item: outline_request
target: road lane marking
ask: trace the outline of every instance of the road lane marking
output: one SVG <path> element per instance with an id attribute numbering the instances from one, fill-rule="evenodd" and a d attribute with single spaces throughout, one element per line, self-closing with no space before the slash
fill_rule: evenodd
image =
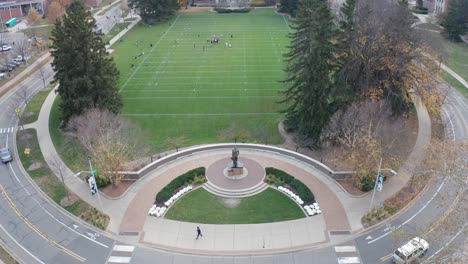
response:
<path id="1" fill-rule="evenodd" d="M 108 263 L 130 263 L 131 257 L 123 257 L 115 256 L 111 256 L 108 261 Z"/>
<path id="2" fill-rule="evenodd" d="M 370 244 L 376 241 L 377 241 L 393 232 L 400 228 L 409 222 L 422 212 L 432 201 L 440 191 L 444 185 L 447 179 L 447 176 L 433 195 L 429 201 L 427 201 L 425 205 L 412 216 L 404 222 L 398 226 L 393 229 L 374 239 L 370 241 L 368 241 L 368 244 Z"/>
<path id="3" fill-rule="evenodd" d="M 335 252 L 343 253 L 344 252 L 356 252 L 356 247 L 354 246 L 335 246 Z"/>
<path id="4" fill-rule="evenodd" d="M 18 216 L 20 218 L 34 231 L 41 237 L 50 243 L 58 248 L 63 252 L 73 257 L 82 262 L 84 262 L 86 259 L 83 257 L 66 248 L 60 244 L 55 241 L 51 239 L 44 233 L 31 223 L 21 212 L 15 205 L 4 189 L 2 185 L 0 183 L 0 190 L 12 209 L 13 209 Z"/>
<path id="5" fill-rule="evenodd" d="M 135 248 L 134 246 L 124 245 L 114 245 L 113 249 L 108 259 L 107 263 L 130 263 L 132 256 L 133 252 Z"/>
<path id="6" fill-rule="evenodd" d="M 133 252 L 135 247 L 133 246 L 117 245 L 116 244 L 113 248 L 114 251 L 120 251 L 129 252 Z"/>
<path id="7" fill-rule="evenodd" d="M 28 254 L 40 263 L 42 264 L 46 264 L 43 262 L 29 251 L 21 245 L 18 241 L 13 238 L 9 232 L 7 232 L 5 228 L 0 224 L 0 229 L 1 229 L 6 233 L 9 238 L 13 240 L 16 244 Z"/>
<path id="8" fill-rule="evenodd" d="M 339 258 L 338 259 L 338 263 L 341 264 L 357 264 L 361 263 L 359 257 L 341 257 Z"/>
<path id="9" fill-rule="evenodd" d="M 110 248 L 108 246 L 93 239 L 81 233 L 76 231 L 66 224 L 62 222 L 54 216 L 44 207 L 36 200 L 22 183 L 13 169 L 11 163 L 9 163 L 9 166 L 11 171 L 21 186 L 25 191 L 35 202 L 38 206 L 42 209 L 51 217 L 62 225 L 76 234 L 88 240 L 106 248 Z"/>
<path id="10" fill-rule="evenodd" d="M 461 229 L 442 247 L 438 250 L 432 255 L 426 259 L 423 263 L 427 263 L 427 262 L 441 251 L 446 247 L 455 239 L 459 236 L 458 235 L 464 231 L 467 224 L 466 222 Z"/>

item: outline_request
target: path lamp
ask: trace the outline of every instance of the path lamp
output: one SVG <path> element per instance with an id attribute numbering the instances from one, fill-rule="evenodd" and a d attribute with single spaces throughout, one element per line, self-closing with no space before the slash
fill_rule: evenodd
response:
<path id="1" fill-rule="evenodd" d="M 373 193 L 370 204 L 369 208 L 369 212 L 371 211 L 373 203 L 375 196 L 375 194 L 378 182 L 379 182 L 380 174 L 382 162 L 382 157 L 380 157 L 379 169 L 378 170 L 375 182 Z"/>

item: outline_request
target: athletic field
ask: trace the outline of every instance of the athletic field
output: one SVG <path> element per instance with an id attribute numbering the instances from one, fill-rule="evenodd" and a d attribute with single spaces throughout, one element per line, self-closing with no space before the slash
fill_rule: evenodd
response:
<path id="1" fill-rule="evenodd" d="M 287 50 L 289 29 L 285 18 L 274 13 L 273 9 L 258 9 L 246 14 L 220 14 L 209 12 L 183 13 L 165 24 L 153 26 L 138 26 L 123 37 L 123 41 L 112 46 L 114 58 L 121 73 L 120 90 L 124 100 L 123 114 L 141 125 L 146 137 L 153 142 L 160 142 L 168 137 L 185 136 L 191 144 L 218 142 L 217 132 L 234 124 L 250 131 L 263 130 L 271 134 L 275 143 L 281 141 L 276 126 L 283 116 L 277 112 L 285 108 L 277 103 L 282 97 L 279 92 L 283 87 L 279 81 L 284 78 L 283 67 L 283 55 Z M 218 44 L 210 43 L 218 38 Z"/>

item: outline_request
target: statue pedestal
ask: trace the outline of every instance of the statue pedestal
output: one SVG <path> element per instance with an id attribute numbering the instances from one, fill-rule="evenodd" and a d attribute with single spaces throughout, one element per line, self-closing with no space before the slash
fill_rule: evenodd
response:
<path id="1" fill-rule="evenodd" d="M 244 171 L 243 169 L 244 169 L 243 163 L 239 162 L 238 161 L 236 168 L 232 162 L 228 167 L 228 172 L 227 170 L 228 176 L 231 176 L 242 175 Z"/>

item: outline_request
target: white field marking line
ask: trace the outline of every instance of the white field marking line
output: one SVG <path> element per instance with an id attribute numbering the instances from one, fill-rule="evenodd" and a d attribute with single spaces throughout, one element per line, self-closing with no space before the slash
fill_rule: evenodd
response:
<path id="1" fill-rule="evenodd" d="M 39 258 L 34 255 L 20 244 L 20 243 L 11 236 L 10 233 L 7 232 L 4 227 L 0 224 L 0 227 L 11 240 L 12 240 L 22 249 L 29 255 L 33 258 L 40 263 L 44 264 L 46 264 L 39 259 Z"/>
<path id="2" fill-rule="evenodd" d="M 427 201 L 425 205 L 412 216 L 404 222 L 395 228 L 374 239 L 368 242 L 368 244 L 370 244 L 384 237 L 400 228 L 404 225 L 411 221 L 413 219 L 427 207 L 432 201 L 440 191 L 444 185 L 448 177 L 445 177 L 444 181 L 441 184 L 433 195 L 429 201 Z"/>
<path id="3" fill-rule="evenodd" d="M 156 47 L 161 41 L 165 36 L 177 22 L 180 16 L 180 14 L 173 23 L 168 29 L 153 46 L 150 51 L 149 53 L 153 52 L 153 51 Z M 145 61 L 148 57 L 149 56 L 147 56 L 143 58 L 143 59 L 140 63 L 136 68 L 132 74 L 126 81 L 122 87 L 119 91 L 119 92 L 124 89 L 127 84 L 133 77 L 140 67 Z"/>
<path id="4" fill-rule="evenodd" d="M 197 63 L 204 62 L 214 62 L 217 60 L 222 60 L 226 57 L 220 56 L 212 57 L 208 57 L 211 59 L 208 61 L 201 61 L 199 57 L 185 57 L 181 56 L 180 60 L 179 58 L 174 56 L 171 59 L 168 63 L 179 63 L 183 64 L 190 63 L 194 63 L 198 65 Z M 257 56 L 246 56 L 246 62 L 249 61 L 258 62 L 256 61 L 264 59 L 267 60 L 273 60 L 277 59 L 270 56 L 265 56 L 261 57 Z M 233 57 L 230 61 L 234 62 L 232 63 L 239 62 L 243 62 L 243 58 Z M 155 62 L 160 62 L 160 60 L 154 60 L 147 63 L 150 64 L 154 61 Z"/>
<path id="5" fill-rule="evenodd" d="M 227 116 L 242 115 L 240 116 L 247 115 L 277 115 L 282 113 L 268 112 L 264 112 L 266 113 L 197 113 L 153 113 L 147 114 L 143 113 L 137 114 L 123 114 L 121 115 L 130 116 Z"/>
<path id="6" fill-rule="evenodd" d="M 114 256 L 110 256 L 107 263 L 130 263 L 131 257 L 124 257 Z"/>
<path id="7" fill-rule="evenodd" d="M 114 245 L 113 250 L 114 251 L 129 252 L 133 252 L 135 248 L 134 246 L 122 245 Z"/>
<path id="8" fill-rule="evenodd" d="M 231 70 L 226 70 L 218 71 L 214 70 L 212 71 L 200 71 L 197 73 L 207 73 L 211 74 L 222 73 L 233 73 L 233 71 Z M 279 69 L 279 70 L 274 69 L 272 70 L 260 70 L 255 72 L 270 72 L 279 73 L 283 73 L 283 71 Z M 154 75 L 161 74 L 161 72 L 147 71 L 140 71 L 139 74 L 150 74 Z M 180 76 L 180 72 L 174 72 L 174 74 L 179 74 Z M 167 71 L 163 74 L 167 75 L 168 73 Z M 193 68 L 197 68 L 195 65 Z M 198 68 L 200 68 L 199 66 Z"/>
<path id="9" fill-rule="evenodd" d="M 182 68 L 195 68 L 197 65 L 167 65 L 165 70 L 171 69 L 173 68 L 177 70 L 177 69 Z M 211 65 L 205 64 L 207 65 L 198 65 L 201 68 L 210 68 L 219 69 L 219 65 Z M 278 67 L 278 64 L 263 64 L 260 66 L 265 67 Z M 232 68 L 240 68 L 244 66 L 241 64 L 230 64 L 231 69 Z M 157 69 L 159 67 L 152 66 L 142 66 L 141 68 Z M 251 67 L 253 68 L 258 66 L 258 62 L 257 64 L 246 64 L 247 67 Z M 160 63 L 154 63 L 154 64 L 159 66 Z M 146 63 L 146 65 L 149 65 L 149 63 Z"/>
<path id="10" fill-rule="evenodd" d="M 244 48 L 246 49 L 244 50 L 249 50 L 249 52 L 246 51 L 246 55 L 250 55 L 247 57 L 252 58 L 269 58 L 271 54 L 271 51 L 265 52 L 264 53 L 265 49 L 259 49 L 257 50 L 252 48 L 248 46 L 244 47 L 239 45 L 235 47 Z M 192 52 L 185 52 L 185 50 L 184 49 L 180 49 L 181 52 L 178 52 L 177 55 L 184 56 L 184 57 L 188 56 L 188 58 L 196 58 L 192 49 Z M 223 58 L 223 56 L 219 54 L 211 54 L 210 52 L 211 57 L 209 58 Z M 161 56 L 153 56 L 152 54 L 147 56 L 150 58 L 150 61 L 154 61 Z M 237 50 L 232 52 L 233 54 L 237 54 L 239 53 Z M 154 54 L 159 54 L 156 50 Z M 266 41 L 265 45 L 271 43 L 267 42 Z M 284 43 L 285 46 L 289 45 L 287 44 L 289 43 Z M 258 56 L 260 55 L 266 55 L 264 56 Z M 163 52 L 160 53 L 163 54 Z"/>
<path id="11" fill-rule="evenodd" d="M 339 264 L 356 264 L 361 263 L 359 257 L 340 257 L 337 259 Z"/>
<path id="12" fill-rule="evenodd" d="M 457 238 L 460 233 L 464 231 L 467 224 L 466 222 L 463 226 L 447 243 L 433 254 L 426 259 L 426 260 L 422 262 L 425 263 L 439 253 L 446 247 L 455 239 Z"/>
<path id="13" fill-rule="evenodd" d="M 342 253 L 347 252 L 356 252 L 356 247 L 354 246 L 335 246 L 334 248 L 336 253 L 337 252 Z"/>
<path id="14" fill-rule="evenodd" d="M 282 96 L 244 96 L 240 95 L 242 96 L 195 96 L 175 97 L 166 96 L 154 97 L 125 97 L 122 99 L 127 100 L 141 100 L 152 99 L 150 100 L 159 99 L 165 100 L 168 99 L 176 99 L 174 100 L 181 99 L 239 99 L 260 98 L 279 98 Z"/>
<path id="15" fill-rule="evenodd" d="M 198 77 L 186 76 L 180 76 L 178 77 L 165 77 L 156 79 L 155 81 L 158 80 L 162 79 L 162 80 L 181 79 L 194 79 Z M 278 76 L 276 75 L 270 76 L 264 75 L 254 76 L 250 75 L 249 78 L 272 78 Z M 212 78 L 220 79 L 224 79 L 227 77 L 223 76 L 204 76 L 200 78 L 209 79 L 214 79 Z M 137 77 L 136 77 L 132 79 L 135 80 L 154 80 L 153 78 Z M 245 78 L 242 76 L 230 76 L 230 78 Z"/>
<path id="16" fill-rule="evenodd" d="M 64 223 L 62 222 L 54 216 L 36 200 L 22 183 L 19 179 L 17 175 L 13 169 L 11 163 L 9 163 L 10 170 L 11 170 L 15 177 L 18 182 L 28 195 L 35 201 L 38 206 L 42 209 L 51 217 L 59 223 L 70 230 L 78 235 L 83 237 L 93 242 L 106 248 L 108 248 L 108 246 L 99 242 L 96 241 L 78 232 Z"/>
<path id="17" fill-rule="evenodd" d="M 154 89 L 142 89 L 140 90 L 135 89 L 131 90 L 127 90 L 122 93 L 137 92 L 189 92 L 194 91 L 191 89 L 160 89 L 162 90 Z M 198 92 L 207 92 L 226 91 L 245 91 L 246 89 L 197 89 Z M 248 92 L 249 91 L 281 91 L 281 89 L 257 89 L 253 88 L 255 89 L 247 89 Z"/>
<path id="18" fill-rule="evenodd" d="M 449 113 L 448 112 L 445 107 L 443 109 L 445 114 L 449 121 L 449 127 L 447 129 L 451 130 L 452 134 L 452 141 L 455 141 L 456 139 L 454 127 L 454 125 Z"/>
<path id="19" fill-rule="evenodd" d="M 241 81 L 236 81 L 238 82 L 226 82 L 228 83 L 220 82 L 203 82 L 198 84 L 202 84 L 221 85 L 231 85 L 235 86 L 242 85 L 247 86 L 252 85 L 257 86 L 261 84 L 279 84 L 279 82 L 277 81 L 262 81 L 250 82 L 246 83 Z M 192 84 L 192 82 L 170 82 L 168 83 L 162 83 L 158 86 L 163 86 L 167 87 L 171 86 L 188 85 Z M 136 83 L 131 85 L 131 87 L 137 87 L 154 86 L 154 84 L 142 83 Z M 129 90 L 132 91 L 134 90 Z"/>

